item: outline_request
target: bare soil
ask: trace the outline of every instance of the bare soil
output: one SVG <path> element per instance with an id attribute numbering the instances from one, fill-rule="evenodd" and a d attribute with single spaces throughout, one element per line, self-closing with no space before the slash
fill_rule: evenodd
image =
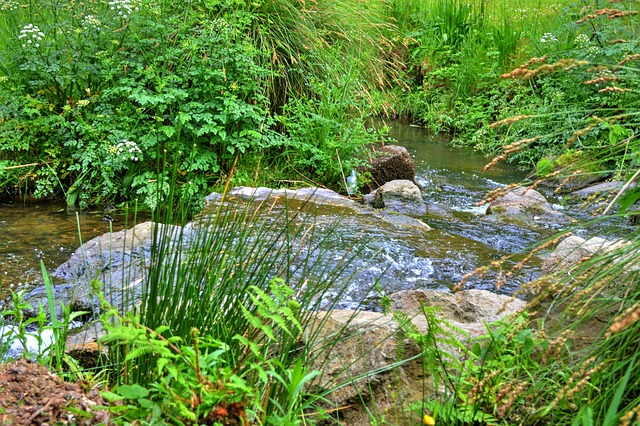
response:
<path id="1" fill-rule="evenodd" d="M 44 366 L 24 360 L 0 365 L 0 425 L 22 425 L 86 425 L 109 424 L 108 412 L 93 407 L 106 405 L 96 389 L 84 389 L 80 383 L 65 382 L 59 377 L 47 370 Z"/>

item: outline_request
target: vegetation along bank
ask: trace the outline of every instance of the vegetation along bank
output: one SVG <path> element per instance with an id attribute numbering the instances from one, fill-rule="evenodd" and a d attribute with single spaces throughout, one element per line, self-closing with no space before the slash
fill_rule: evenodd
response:
<path id="1" fill-rule="evenodd" d="M 627 226 L 640 192 L 633 184 L 640 173 L 638 130 L 638 4 L 631 1 L 521 2 L 424 0 L 420 1 L 184 1 L 0 0 L 0 189 L 2 197 L 64 197 L 70 206 L 134 202 L 155 212 L 169 201 L 185 210 L 162 211 L 164 224 L 179 222 L 203 205 L 204 195 L 225 185 L 327 186 L 346 193 L 342 178 L 366 158 L 366 148 L 385 139 L 385 129 L 370 124 L 373 117 L 405 119 L 453 136 L 454 143 L 474 146 L 488 155 L 488 167 L 498 161 L 514 161 L 531 171 L 532 186 L 550 183 L 560 192 L 575 181 L 613 179 L 625 182 L 595 213 L 605 216 L 611 232 L 627 229 L 624 242 L 601 242 L 592 252 L 565 242 L 560 234 L 508 263 L 501 258 L 465 277 L 494 271 L 507 281 L 526 261 L 558 245 L 573 262 L 559 261 L 522 289 L 530 308 L 478 337 L 466 335 L 423 303 L 418 309 L 428 327 L 418 328 L 384 296 L 379 303 L 393 315 L 396 327 L 376 340 L 392 339 L 397 357 L 387 367 L 418 359 L 419 377 L 424 377 L 422 396 L 390 397 L 400 405 L 391 411 L 376 411 L 364 386 L 353 399 L 367 407 L 368 424 L 637 425 L 640 421 L 638 231 Z M 129 283 L 93 283 L 101 324 L 109 332 L 99 343 L 99 363 L 89 368 L 64 351 L 70 322 L 81 313 L 55 303 L 47 271 L 42 270 L 48 296 L 34 316 L 24 316 L 21 294 L 3 314 L 22 343 L 30 336 L 38 344 L 51 343 L 53 350 L 33 355 L 65 378 L 102 391 L 93 404 L 72 393 L 23 414 L 24 425 L 62 405 L 77 424 L 337 424 L 347 407 L 332 405 L 332 394 L 379 371 L 344 376 L 322 361 L 342 342 L 346 326 L 327 333 L 328 316 L 317 316 L 333 285 L 341 280 L 349 259 L 330 270 L 316 260 L 311 228 L 285 209 L 277 230 L 271 221 L 251 224 L 252 210 L 242 211 L 246 221 L 220 207 L 187 240 L 183 227 L 161 226 L 151 235 L 152 249 L 135 262 L 149 261 L 142 295 L 124 292 L 124 299 L 109 299 L 109 286 Z M 106 416 L 95 415 L 95 403 L 108 405 Z M 293 243 L 292 234 L 302 238 L 308 251 Z M 11 407 L 1 408 L 0 420 L 7 421 Z"/>

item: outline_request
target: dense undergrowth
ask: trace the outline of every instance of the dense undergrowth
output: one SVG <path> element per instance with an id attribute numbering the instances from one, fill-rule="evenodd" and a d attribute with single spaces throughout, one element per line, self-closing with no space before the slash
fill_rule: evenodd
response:
<path id="1" fill-rule="evenodd" d="M 613 168 L 618 176 L 637 167 L 636 150 L 638 87 L 638 28 L 637 5 L 633 2 L 618 1 L 604 7 L 597 2 L 533 2 L 527 5 L 514 2 L 502 5 L 491 2 L 434 2 L 431 7 L 419 9 L 415 3 L 407 2 L 404 15 L 398 19 L 404 31 L 410 67 L 408 71 L 413 83 L 411 92 L 399 94 L 396 107 L 399 114 L 420 122 L 437 132 L 451 133 L 456 144 L 471 146 L 489 155 L 516 162 L 524 167 L 537 170 L 540 177 L 569 164 L 582 163 L 582 174 L 601 172 L 604 178 Z"/>
<path id="2" fill-rule="evenodd" d="M 380 140 L 379 134 L 364 124 L 369 91 L 381 85 L 379 73 L 394 74 L 380 55 L 376 41 L 384 39 L 385 24 L 375 22 L 376 10 L 359 10 L 356 15 L 350 13 L 356 5 L 346 1 L 308 5 L 286 1 L 250 3 L 228 1 L 178 2 L 119 0 L 108 2 L 43 1 L 2 1 L 0 24 L 0 186 L 5 196 L 18 194 L 37 198 L 65 195 L 68 204 L 90 205 L 136 198 L 150 209 L 156 205 L 157 178 L 161 180 L 160 190 L 167 193 L 169 176 L 161 170 L 172 170 L 175 162 L 180 171 L 179 189 L 185 198 L 206 194 L 217 182 L 225 182 L 237 157 L 239 163 L 232 183 L 277 185 L 316 182 L 338 188 L 343 171 L 339 164 L 348 169 L 358 163 L 363 146 Z M 359 51 L 352 61 L 344 62 L 341 58 Z"/>

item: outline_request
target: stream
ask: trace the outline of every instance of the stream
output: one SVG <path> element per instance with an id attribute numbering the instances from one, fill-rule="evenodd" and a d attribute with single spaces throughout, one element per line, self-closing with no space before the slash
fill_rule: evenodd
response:
<path id="1" fill-rule="evenodd" d="M 49 272 L 67 260 L 80 244 L 80 234 L 84 242 L 111 230 L 116 231 L 132 226 L 137 219 L 122 212 L 108 212 L 115 222 L 102 221 L 103 211 L 78 211 L 68 208 L 62 200 L 57 202 L 19 203 L 0 203 L 0 298 L 8 297 L 9 292 L 32 287 L 42 283 L 40 261 L 42 261 Z"/>
<path id="2" fill-rule="evenodd" d="M 358 257 L 352 261 L 356 279 L 341 304 L 346 309 L 370 297 L 374 306 L 376 295 L 370 293 L 371 284 L 381 276 L 379 286 L 387 292 L 418 288 L 449 289 L 466 274 L 503 256 L 519 252 L 552 234 L 555 230 L 542 228 L 531 229 L 485 219 L 485 208 L 476 205 L 488 191 L 524 178 L 524 173 L 509 165 L 501 164 L 486 172 L 481 171 L 488 160 L 472 150 L 453 147 L 445 140 L 435 137 L 423 128 L 400 125 L 393 127 L 390 135 L 398 144 L 406 147 L 414 158 L 416 166 L 416 181 L 422 188 L 424 201 L 443 206 L 446 215 L 427 215 L 419 219 L 434 229 L 425 233 L 411 232 L 401 226 L 384 225 L 372 214 L 358 220 L 352 215 L 341 219 L 337 236 L 330 250 L 331 256 L 339 260 L 349 247 L 358 246 Z M 40 259 L 50 271 L 67 260 L 79 245 L 78 226 L 85 242 L 110 230 L 110 223 L 102 220 L 102 211 L 77 212 L 68 210 L 64 204 L 55 203 L 31 205 L 15 203 L 0 206 L 0 296 L 40 281 Z M 537 265 L 534 261 L 497 291 L 510 294 L 523 283 L 535 277 Z M 484 277 L 474 277 L 467 282 L 466 288 L 494 290 L 495 276 L 488 275 Z M 114 231 L 132 226 L 135 218 L 115 213 Z M 328 223 L 338 210 L 320 211 L 320 220 Z"/>

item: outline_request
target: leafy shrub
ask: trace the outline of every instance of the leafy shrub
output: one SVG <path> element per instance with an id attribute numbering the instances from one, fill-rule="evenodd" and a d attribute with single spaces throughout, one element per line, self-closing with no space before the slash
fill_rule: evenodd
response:
<path id="1" fill-rule="evenodd" d="M 294 128 L 296 119 L 331 112 L 330 120 L 348 120 L 355 115 L 350 100 L 368 86 L 360 80 L 369 73 L 358 72 L 358 85 L 336 86 L 326 70 L 341 62 L 339 54 L 353 38 L 336 30 L 331 44 L 325 41 L 326 34 L 320 29 L 333 23 L 312 21 L 313 13 L 286 0 L 249 5 L 220 0 L 206 3 L 115 0 L 109 3 L 84 3 L 79 6 L 66 1 L 16 6 L 17 10 L 0 10 L 0 31 L 3 49 L 0 55 L 0 173 L 5 193 L 31 193 L 38 198 L 64 193 L 69 204 L 79 203 L 83 207 L 108 200 L 137 198 L 150 209 L 157 203 L 154 193 L 159 187 L 165 193 L 172 169 L 178 171 L 177 185 L 185 199 L 206 193 L 220 180 L 227 180 L 235 164 L 239 167 L 283 167 L 282 156 L 301 148 L 295 159 L 302 162 L 279 173 L 283 180 L 298 179 L 301 172 L 308 180 L 334 184 L 338 183 L 335 150 L 324 145 L 334 145 L 348 159 L 357 145 L 373 142 L 375 135 L 359 136 L 342 145 L 339 125 L 315 138 L 290 140 L 284 122 Z M 366 35 L 369 18 L 376 16 L 373 8 L 352 30 Z M 338 17 L 351 5 L 350 1 L 340 5 L 324 5 L 325 10 Z M 293 116 L 273 121 L 288 102 Z M 376 55 L 361 51 L 363 64 L 375 62 Z M 293 34 L 283 27 L 294 20 L 300 32 Z M 244 171 L 239 174 L 260 181 L 260 172 Z M 323 103 L 330 111 L 305 102 L 306 98 Z"/>
<path id="2" fill-rule="evenodd" d="M 125 402 L 127 405 L 115 405 L 111 411 L 122 414 L 118 421 L 137 421 L 141 420 L 166 421 L 177 424 L 191 423 L 224 424 L 246 424 L 257 419 L 267 425 L 301 425 L 305 407 L 311 407 L 318 398 L 304 393 L 304 386 L 321 372 L 305 370 L 301 359 L 291 366 L 283 365 L 275 355 L 262 350 L 256 342 L 247 338 L 246 334 L 233 336 L 240 344 L 242 356 L 237 358 L 231 354 L 229 345 L 208 335 L 201 337 L 197 328 L 191 328 L 190 345 L 179 336 L 163 337 L 170 329 L 164 325 L 154 330 L 144 327 L 136 317 L 117 318 L 118 326 L 110 325 L 110 317 L 117 314 L 113 311 L 102 320 L 109 331 L 101 341 L 113 345 L 123 345 L 127 348 L 126 363 L 142 357 L 147 361 L 152 354 L 153 365 L 147 366 L 155 379 L 146 386 L 138 383 L 122 384 L 102 394 L 112 402 Z M 295 328 L 301 329 L 301 324 L 296 318 L 299 312 L 290 302 L 291 290 L 280 280 L 271 280 L 272 296 L 255 287 L 250 295 L 259 307 L 257 317 L 243 307 L 245 318 L 258 330 L 264 333 L 266 346 L 275 339 L 274 333 L 292 334 Z M 286 394 L 278 396 L 280 403 L 268 392 L 272 386 L 283 386 Z M 262 411 L 270 404 L 276 407 L 268 414 Z"/>

